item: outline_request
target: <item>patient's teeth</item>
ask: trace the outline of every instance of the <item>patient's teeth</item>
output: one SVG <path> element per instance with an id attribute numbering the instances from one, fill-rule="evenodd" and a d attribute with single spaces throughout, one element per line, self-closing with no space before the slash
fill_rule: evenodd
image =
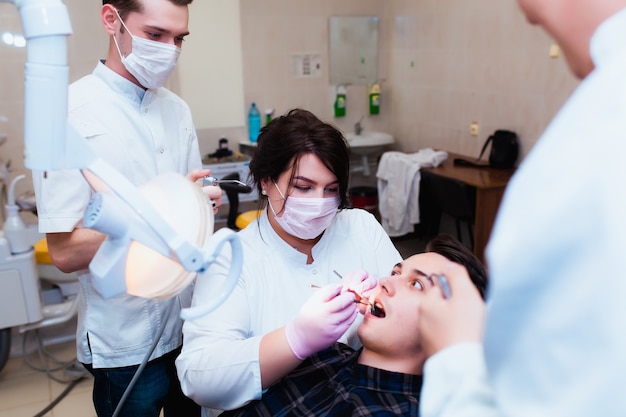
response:
<path id="1" fill-rule="evenodd" d="M 376 303 L 372 305 L 370 311 L 371 314 L 376 317 L 383 318 L 385 317 L 385 313 L 382 307 L 379 303 Z"/>

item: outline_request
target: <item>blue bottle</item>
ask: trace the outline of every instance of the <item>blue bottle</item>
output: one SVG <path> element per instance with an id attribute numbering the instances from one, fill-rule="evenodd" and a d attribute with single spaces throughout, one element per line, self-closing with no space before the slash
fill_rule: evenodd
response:
<path id="1" fill-rule="evenodd" d="M 249 139 L 251 143 L 256 143 L 260 132 L 261 124 L 261 120 L 260 113 L 255 103 L 253 102 L 250 108 L 248 115 L 248 119 Z"/>

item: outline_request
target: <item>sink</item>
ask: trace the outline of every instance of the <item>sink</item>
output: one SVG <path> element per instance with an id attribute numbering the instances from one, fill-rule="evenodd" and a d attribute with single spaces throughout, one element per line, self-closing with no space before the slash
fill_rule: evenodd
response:
<path id="1" fill-rule="evenodd" d="M 373 151 L 381 150 L 386 145 L 394 144 L 394 140 L 392 135 L 384 132 L 370 131 L 365 131 L 358 135 L 352 132 L 344 134 L 353 152 L 360 153 L 370 153 Z"/>
<path id="2" fill-rule="evenodd" d="M 361 156 L 362 166 L 357 166 L 352 168 L 352 171 L 362 171 L 365 176 L 370 176 L 369 161 L 370 156 L 376 157 L 384 151 L 385 147 L 394 143 L 393 136 L 389 133 L 373 131 L 364 131 L 359 135 L 357 135 L 353 132 L 345 133 L 345 137 L 351 149 L 351 153 Z"/>

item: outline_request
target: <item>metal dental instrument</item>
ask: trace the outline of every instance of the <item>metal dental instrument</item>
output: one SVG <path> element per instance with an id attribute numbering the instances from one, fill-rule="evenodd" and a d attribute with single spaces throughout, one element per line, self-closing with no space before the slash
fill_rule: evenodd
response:
<path id="1" fill-rule="evenodd" d="M 241 181 L 232 179 L 224 180 L 217 179 L 216 177 L 210 176 L 206 176 L 202 178 L 203 186 L 218 186 L 221 184 L 235 184 L 240 185 L 246 187 L 248 187 L 248 185 Z"/>
<path id="2" fill-rule="evenodd" d="M 366 301 L 364 297 L 363 297 L 355 291 L 351 289 L 347 289 L 347 290 L 355 295 L 355 303 L 358 303 L 366 305 L 373 305 L 368 301 Z M 342 275 L 340 274 L 335 270 L 332 271 L 341 279 L 343 279 Z"/>
<path id="3" fill-rule="evenodd" d="M 449 299 L 451 296 L 451 291 L 448 279 L 442 274 L 432 274 L 427 277 L 431 282 L 432 284 L 438 286 L 441 291 L 444 299 Z"/>

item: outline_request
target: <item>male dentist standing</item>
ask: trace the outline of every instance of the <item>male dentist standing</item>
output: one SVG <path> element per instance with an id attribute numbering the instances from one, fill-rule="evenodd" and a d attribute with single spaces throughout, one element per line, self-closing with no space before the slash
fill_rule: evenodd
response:
<path id="1" fill-rule="evenodd" d="M 99 62 L 93 72 L 72 84 L 69 91 L 69 122 L 90 145 L 99 156 L 137 186 L 164 172 L 177 172 L 194 181 L 211 172 L 202 168 L 197 138 L 189 107 L 182 99 L 163 87 L 176 64 L 184 38 L 188 35 L 188 6 L 193 0 L 104 0 L 101 10 L 102 25 L 111 39 L 106 60 Z M 165 320 L 165 329 L 147 365 L 123 406 L 119 416 L 158 417 L 162 409 L 165 416 L 191 416 L 200 414 L 200 408 L 182 394 L 176 374 L 174 362 L 182 343 L 180 310 L 189 305 L 191 288 L 169 300 L 151 300 L 123 294 L 106 300 L 94 289 L 88 269 L 90 261 L 105 238 L 104 234 L 82 227 L 83 213 L 92 193 L 88 185 L 79 172 L 68 170 L 34 174 L 40 232 L 46 232 L 50 254 L 55 265 L 65 272 L 79 271 L 82 301 L 78 312 L 77 357 L 94 376 L 93 400 L 98 417 L 111 416 L 140 364 L 158 335 L 157 331 Z M 220 190 L 212 187 L 206 192 L 220 204 Z"/>

